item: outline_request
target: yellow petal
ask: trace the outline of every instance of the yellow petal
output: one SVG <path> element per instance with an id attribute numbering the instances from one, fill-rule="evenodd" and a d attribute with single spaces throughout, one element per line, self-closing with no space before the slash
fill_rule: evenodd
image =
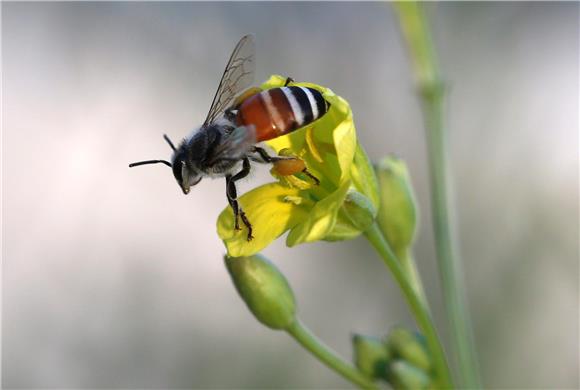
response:
<path id="1" fill-rule="evenodd" d="M 350 186 L 351 182 L 347 181 L 334 192 L 316 203 L 300 221 L 300 223 L 293 227 L 286 240 L 288 246 L 292 246 L 306 242 L 312 242 L 323 239 L 334 228 L 339 210 L 342 205 Z"/>
<path id="2" fill-rule="evenodd" d="M 373 166 L 364 149 L 357 142 L 353 163 L 351 166 L 350 175 L 354 185 L 357 189 L 359 191 L 369 198 L 375 208 L 378 210 L 379 206 L 379 194 L 378 181 Z"/>
<path id="3" fill-rule="evenodd" d="M 247 230 L 240 218 L 240 226 L 243 230 L 235 231 L 234 226 L 234 218 L 231 206 L 224 209 L 218 218 L 217 227 L 218 234 L 226 246 L 229 256 L 236 257 L 249 256 L 259 252 L 282 234 L 306 218 L 310 202 L 300 203 L 295 200 L 300 197 L 300 190 L 283 186 L 277 183 L 271 183 L 257 188 L 245 194 L 239 198 L 239 203 L 253 227 L 253 240 L 247 242 Z"/>

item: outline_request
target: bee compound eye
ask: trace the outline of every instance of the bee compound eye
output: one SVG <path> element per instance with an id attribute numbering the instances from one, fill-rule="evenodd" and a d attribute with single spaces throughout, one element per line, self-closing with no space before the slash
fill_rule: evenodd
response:
<path id="1" fill-rule="evenodd" d="M 181 160 L 180 178 L 180 183 L 184 183 L 189 177 L 189 173 L 185 161 Z"/>
<path id="2" fill-rule="evenodd" d="M 201 181 L 202 177 L 200 175 L 195 181 L 191 183 L 191 186 L 195 186 L 196 185 Z"/>
<path id="3" fill-rule="evenodd" d="M 183 181 L 183 174 L 182 167 L 177 164 L 174 164 L 172 167 L 173 173 L 176 180 L 180 185 Z"/>

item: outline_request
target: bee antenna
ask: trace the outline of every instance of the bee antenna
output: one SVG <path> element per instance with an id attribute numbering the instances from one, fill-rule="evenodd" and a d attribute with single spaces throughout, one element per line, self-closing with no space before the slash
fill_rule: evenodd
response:
<path id="1" fill-rule="evenodd" d="M 169 162 L 165 160 L 148 160 L 144 161 L 136 162 L 129 164 L 129 167 L 133 167 L 143 165 L 151 164 L 162 163 L 170 167 L 172 167 L 172 164 Z"/>
<path id="2" fill-rule="evenodd" d="M 167 135 L 165 134 L 164 133 L 163 137 L 165 140 L 169 145 L 172 149 L 174 152 L 176 149 L 174 145 Z"/>

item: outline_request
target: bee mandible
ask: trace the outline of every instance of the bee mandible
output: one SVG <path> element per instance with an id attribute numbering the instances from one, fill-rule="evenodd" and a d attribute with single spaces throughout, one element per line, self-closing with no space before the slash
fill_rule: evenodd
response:
<path id="1" fill-rule="evenodd" d="M 234 214 L 236 230 L 240 230 L 240 218 L 248 230 L 247 237 L 248 242 L 252 239 L 252 226 L 237 199 L 237 191 L 235 183 L 249 174 L 251 167 L 250 161 L 273 164 L 277 172 L 283 176 L 292 175 L 302 172 L 318 186 L 319 180 L 309 172 L 303 160 L 296 157 L 271 156 L 256 143 L 273 139 L 292 132 L 313 122 L 325 114 L 329 108 L 329 104 L 316 89 L 291 85 L 293 79 L 287 78 L 285 86 L 262 90 L 256 87 L 244 90 L 253 82 L 254 70 L 254 41 L 252 35 L 245 35 L 237 44 L 227 64 L 205 121 L 176 147 L 167 135 L 163 136 L 173 151 L 171 161 L 161 160 L 149 160 L 132 163 L 128 167 L 161 163 L 171 167 L 175 178 L 184 194 L 188 194 L 191 187 L 199 183 L 203 177 L 226 177 L 226 195 Z"/>

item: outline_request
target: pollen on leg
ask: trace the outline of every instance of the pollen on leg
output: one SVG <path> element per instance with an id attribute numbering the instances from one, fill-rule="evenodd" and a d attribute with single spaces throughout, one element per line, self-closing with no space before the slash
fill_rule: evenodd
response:
<path id="1" fill-rule="evenodd" d="M 279 175 L 284 176 L 289 176 L 304 171 L 306 168 L 305 162 L 298 158 L 290 158 L 288 159 L 282 159 L 274 162 L 274 169 Z"/>

